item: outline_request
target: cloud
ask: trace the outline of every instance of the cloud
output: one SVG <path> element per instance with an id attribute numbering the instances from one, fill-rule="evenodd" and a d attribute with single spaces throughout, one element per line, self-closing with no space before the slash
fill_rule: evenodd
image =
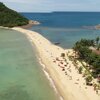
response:
<path id="1" fill-rule="evenodd" d="M 23 11 L 26 12 L 43 12 L 58 11 L 100 11 L 100 6 L 99 8 L 100 4 L 100 0 L 0 0 L 2 2 L 3 2 L 9 7 L 15 10 L 23 12 Z"/>
<path id="2" fill-rule="evenodd" d="M 52 0 L 0 0 L 1 2 L 10 3 L 24 3 L 31 4 L 35 4 L 48 3 L 49 1 L 49 3 L 54 1 Z"/>

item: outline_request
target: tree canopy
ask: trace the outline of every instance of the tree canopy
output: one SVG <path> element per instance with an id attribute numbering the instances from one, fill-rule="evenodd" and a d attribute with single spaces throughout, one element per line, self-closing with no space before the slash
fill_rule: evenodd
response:
<path id="1" fill-rule="evenodd" d="M 80 59 L 82 59 L 90 65 L 90 69 L 92 69 L 92 73 L 94 77 L 98 77 L 100 74 L 100 55 L 95 52 L 92 52 L 94 51 L 89 48 L 92 47 L 96 50 L 97 47 L 99 49 L 97 49 L 100 53 L 99 46 L 100 46 L 99 41 L 99 37 L 97 37 L 97 38 L 93 40 L 81 39 L 80 41 L 76 42 L 73 48 L 78 54 Z"/>
<path id="2" fill-rule="evenodd" d="M 20 26 L 28 24 L 29 20 L 15 11 L 10 9 L 4 5 L 4 4 L 0 2 L 0 26 L 9 27 Z"/>

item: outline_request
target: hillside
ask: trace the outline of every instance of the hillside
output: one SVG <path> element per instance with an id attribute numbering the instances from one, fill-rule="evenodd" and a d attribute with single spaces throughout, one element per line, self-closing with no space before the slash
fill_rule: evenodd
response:
<path id="1" fill-rule="evenodd" d="M 21 26 L 25 25 L 29 23 L 29 20 L 21 15 L 15 11 L 10 9 L 4 5 L 4 4 L 0 2 L 0 26 L 8 27 Z"/>

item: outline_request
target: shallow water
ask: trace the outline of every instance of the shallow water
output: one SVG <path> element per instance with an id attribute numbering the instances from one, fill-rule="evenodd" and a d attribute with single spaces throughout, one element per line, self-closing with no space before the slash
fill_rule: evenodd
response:
<path id="1" fill-rule="evenodd" d="M 42 68 L 38 62 L 36 56 L 35 52 L 36 54 L 35 48 L 34 48 L 26 37 L 26 36 L 21 33 L 15 31 L 9 30 L 0 29 L 0 100 L 59 100 L 57 96 L 57 95 L 54 90 L 51 86 L 49 81 L 47 79 L 42 70 Z"/>

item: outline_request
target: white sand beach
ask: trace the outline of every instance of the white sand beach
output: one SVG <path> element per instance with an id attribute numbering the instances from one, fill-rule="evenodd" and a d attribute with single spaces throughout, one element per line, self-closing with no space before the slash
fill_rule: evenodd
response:
<path id="1" fill-rule="evenodd" d="M 50 75 L 53 80 L 55 84 L 57 89 L 63 98 L 65 100 L 100 100 L 100 93 L 98 96 L 96 93 L 93 89 L 94 88 L 90 86 L 86 86 L 85 84 L 85 81 L 83 77 L 78 72 L 75 68 L 75 67 L 72 62 L 72 60 L 71 62 L 67 56 L 66 57 L 66 61 L 61 57 L 61 53 L 64 53 L 68 50 L 65 50 L 62 48 L 58 46 L 56 46 L 54 45 L 40 34 L 36 32 L 20 28 L 16 27 L 14 28 L 12 28 L 12 29 L 20 32 L 25 34 L 31 41 L 36 47 L 40 57 L 42 61 L 42 63 L 44 63 L 46 67 L 45 68 Z"/>

